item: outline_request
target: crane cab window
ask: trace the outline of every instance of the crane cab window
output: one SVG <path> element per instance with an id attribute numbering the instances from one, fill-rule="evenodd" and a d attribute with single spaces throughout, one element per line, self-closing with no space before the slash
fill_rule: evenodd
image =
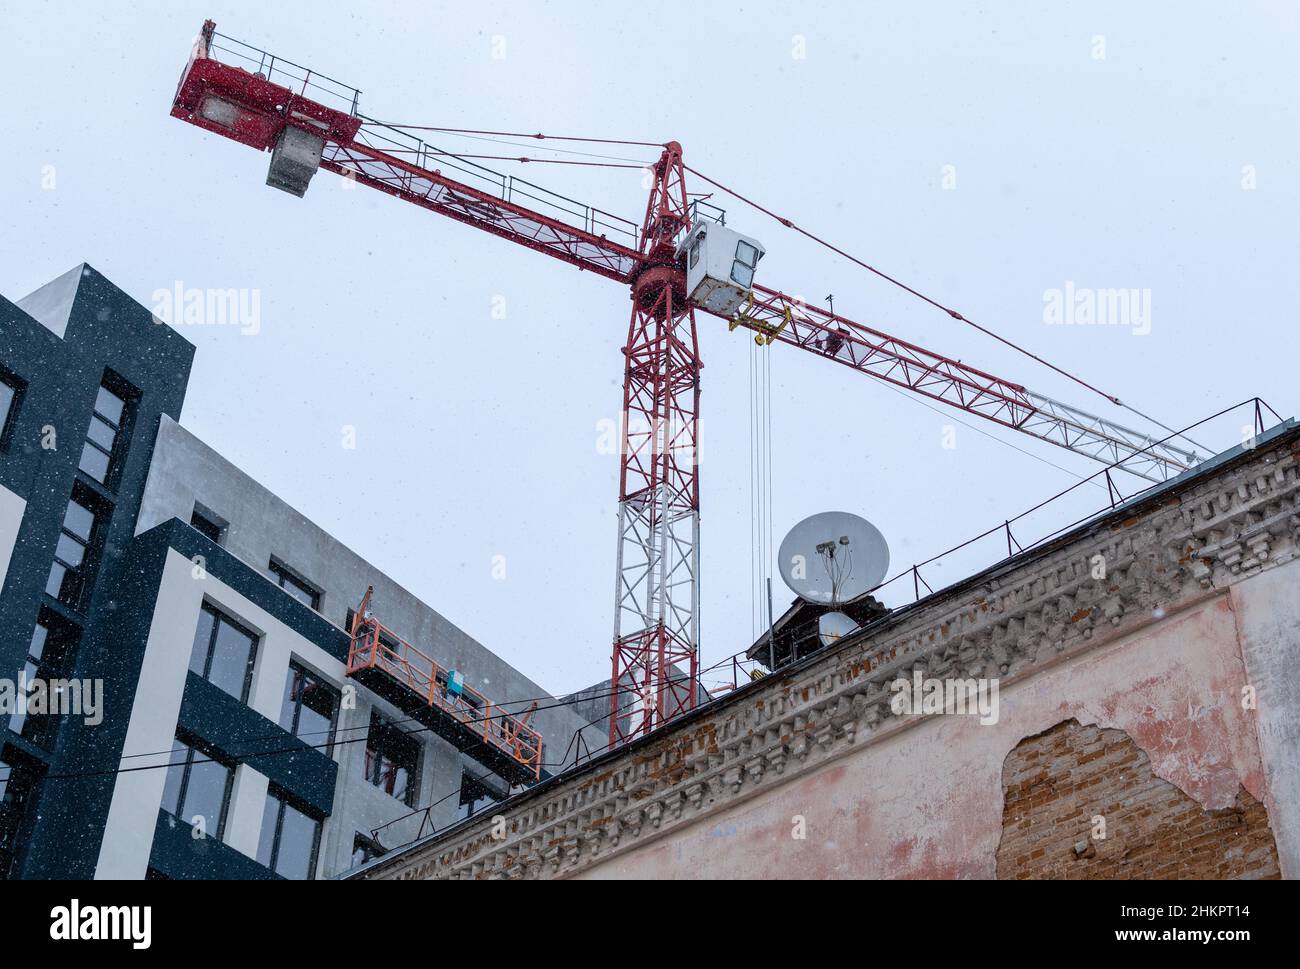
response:
<path id="1" fill-rule="evenodd" d="M 760 251 L 754 246 L 744 241 L 738 241 L 731 274 L 732 280 L 740 286 L 746 289 L 751 288 L 755 269 L 761 255 Z"/>

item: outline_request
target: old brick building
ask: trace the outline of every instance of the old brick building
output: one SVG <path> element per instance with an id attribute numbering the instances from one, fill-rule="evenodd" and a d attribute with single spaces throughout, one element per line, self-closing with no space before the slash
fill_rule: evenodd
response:
<path id="1" fill-rule="evenodd" d="M 1300 561 L 1300 429 L 1288 423 L 1057 539 L 870 623 L 859 633 L 709 704 L 667 728 L 511 799 L 494 815 L 482 815 L 363 867 L 353 877 L 418 879 L 520 877 L 1276 878 L 1300 876 Z M 996 723 L 971 715 L 895 712 L 890 684 L 918 672 L 928 680 L 991 680 L 999 685 Z"/>

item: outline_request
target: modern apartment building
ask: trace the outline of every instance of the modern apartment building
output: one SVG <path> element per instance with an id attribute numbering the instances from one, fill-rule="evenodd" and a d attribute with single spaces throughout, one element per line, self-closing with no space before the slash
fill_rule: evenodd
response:
<path id="1" fill-rule="evenodd" d="M 0 762 L 0 873 L 11 878 L 326 878 L 464 817 L 559 769 L 573 750 L 603 746 L 604 730 L 524 676 L 198 440 L 178 423 L 195 348 L 93 269 L 81 265 L 15 304 L 0 297 L 0 696 L 5 716 Z"/>

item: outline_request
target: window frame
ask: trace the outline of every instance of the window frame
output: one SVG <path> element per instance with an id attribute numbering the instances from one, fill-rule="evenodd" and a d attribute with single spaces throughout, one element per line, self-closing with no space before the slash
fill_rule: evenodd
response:
<path id="1" fill-rule="evenodd" d="M 5 413 L 0 419 L 0 452 L 8 451 L 14 427 L 27 387 L 27 382 L 5 366 L 0 365 L 0 382 L 9 388 L 12 395 Z"/>
<path id="2" fill-rule="evenodd" d="M 195 737 L 185 734 L 178 734 L 174 741 L 185 746 L 186 754 L 182 765 L 170 761 L 169 768 L 181 767 L 181 779 L 177 790 L 176 811 L 165 805 L 163 809 L 186 825 L 192 826 L 192 819 L 185 815 L 184 805 L 189 788 L 196 753 L 207 762 L 215 763 L 225 769 L 226 775 L 216 832 L 206 831 L 206 836 L 216 841 L 222 842 L 231 807 L 236 766 L 233 762 L 219 755 L 214 748 Z M 164 797 L 166 793 L 166 781 L 164 781 Z M 173 751 L 171 756 L 175 757 L 177 752 Z"/>
<path id="3" fill-rule="evenodd" d="M 43 591 L 47 595 L 78 613 L 84 610 L 87 594 L 92 585 L 103 543 L 106 522 L 111 512 L 100 499 L 81 484 L 77 482 L 67 503 L 52 557 L 51 567 Z M 89 534 L 84 537 L 68 528 L 68 517 L 74 504 L 91 515 L 92 519 Z M 80 561 L 74 566 L 60 556 L 59 548 L 65 536 L 81 548 Z M 56 592 L 49 592 L 54 572 L 59 566 L 64 570 Z M 66 596 L 69 574 L 76 585 L 72 594 Z"/>
<path id="4" fill-rule="evenodd" d="M 494 794 L 481 779 L 472 777 L 467 771 L 462 770 L 462 776 L 457 808 L 459 819 L 466 819 L 471 817 L 489 804 L 501 803 L 502 798 Z M 466 794 L 472 795 L 467 799 Z"/>
<path id="5" fill-rule="evenodd" d="M 760 250 L 751 243 L 742 239 L 737 241 L 736 249 L 733 258 L 733 265 L 731 271 L 731 280 L 746 289 L 752 289 L 753 279 L 757 266 L 762 254 Z M 750 249 L 752 253 L 752 262 L 748 262 L 741 258 L 742 247 Z M 736 275 L 737 267 L 742 267 L 747 270 L 747 281 L 740 280 Z"/>
<path id="6" fill-rule="evenodd" d="M 5 880 L 12 876 L 14 868 L 23 856 L 26 838 L 31 822 L 29 811 L 32 803 L 39 795 L 45 771 L 28 756 L 9 744 L 4 744 L 0 752 L 0 770 L 8 770 L 7 776 L 0 783 L 0 880 Z"/>
<path id="7" fill-rule="evenodd" d="M 328 679 L 295 659 L 290 659 L 287 670 L 286 693 L 292 689 L 291 684 L 298 674 L 304 679 L 313 681 L 332 695 L 333 703 L 329 727 L 324 745 L 332 749 L 337 731 L 342 695 L 341 690 Z M 306 741 L 298 732 L 303 705 L 303 695 L 301 691 L 293 701 L 293 713 L 289 727 L 279 725 L 294 737 L 316 747 L 320 742 L 316 740 Z M 284 715 L 284 703 L 289 697 L 282 697 L 281 719 Z"/>
<path id="8" fill-rule="evenodd" d="M 272 801 L 278 805 L 272 827 L 270 854 L 266 862 L 261 859 L 262 840 L 265 835 L 264 831 L 259 832 L 258 863 L 282 877 L 289 878 L 276 869 L 282 844 L 284 820 L 289 806 L 313 822 L 313 838 L 306 880 L 315 880 L 320 857 L 320 848 L 323 837 L 324 820 L 311 812 L 305 810 L 301 802 L 274 784 L 268 786 L 266 798 L 267 802 L 263 809 L 263 826 L 266 821 L 266 809 Z"/>
<path id="9" fill-rule="evenodd" d="M 42 606 L 24 657 L 24 670 L 29 685 L 36 678 L 48 683 L 66 677 L 74 664 L 83 631 L 79 626 L 65 619 L 47 607 Z M 8 716 L 7 725 L 10 732 L 22 737 L 39 748 L 50 749 L 59 724 L 59 718 L 52 714 L 33 716 L 16 710 Z M 46 631 L 37 647 L 38 629 Z"/>
<path id="10" fill-rule="evenodd" d="M 106 371 L 101 379 L 84 436 L 82 453 L 78 460 L 78 471 L 109 490 L 116 491 L 118 484 L 134 417 L 135 403 L 139 395 L 135 388 L 110 371 Z M 106 468 L 102 478 L 82 466 L 87 447 L 103 455 L 106 461 Z M 121 402 L 121 411 L 116 421 L 100 410 L 100 395 L 106 392 Z M 97 420 L 102 421 L 113 433 L 113 444 L 107 448 L 92 437 L 91 432 Z"/>
<path id="11" fill-rule="evenodd" d="M 293 598 L 317 612 L 321 611 L 323 592 L 319 587 L 305 578 L 278 558 L 272 557 L 267 568 L 272 574 L 274 583 Z M 287 585 L 307 596 L 308 601 L 295 594 Z"/>
<path id="12" fill-rule="evenodd" d="M 364 776 L 368 783 L 409 807 L 414 807 L 418 797 L 421 763 L 424 753 L 421 743 L 388 718 L 376 710 L 372 710 L 370 723 L 366 739 Z M 395 738 L 409 743 L 414 753 L 414 763 L 407 767 L 408 780 L 404 794 L 400 797 L 391 789 L 395 784 L 395 771 L 384 771 L 385 759 L 398 766 L 396 761 L 386 757 L 386 745 L 384 741 L 389 738 Z M 383 783 L 382 776 L 386 773 L 393 774 L 393 780 L 388 784 Z"/>
<path id="13" fill-rule="evenodd" d="M 261 635 L 235 617 L 218 604 L 205 598 L 201 604 L 199 621 L 202 622 L 202 613 L 207 612 L 213 615 L 214 619 L 208 638 L 202 674 L 193 669 L 193 643 L 191 650 L 190 665 L 186 668 L 216 688 L 228 693 L 218 684 L 212 681 L 210 677 L 220 624 L 223 620 L 238 632 L 250 638 L 249 656 L 246 667 L 241 695 L 236 698 L 243 704 L 248 702 L 257 657 L 261 643 Z M 195 633 L 196 641 L 199 629 L 196 625 Z"/>
<path id="14" fill-rule="evenodd" d="M 359 831 L 355 831 L 351 859 L 352 867 L 358 867 L 385 855 L 389 852 L 378 839 Z M 358 861 L 357 856 L 359 850 L 363 855 L 362 859 Z"/>
<path id="15" fill-rule="evenodd" d="M 210 540 L 223 547 L 229 523 L 200 503 L 196 502 L 193 507 L 190 520 L 190 525 Z"/>

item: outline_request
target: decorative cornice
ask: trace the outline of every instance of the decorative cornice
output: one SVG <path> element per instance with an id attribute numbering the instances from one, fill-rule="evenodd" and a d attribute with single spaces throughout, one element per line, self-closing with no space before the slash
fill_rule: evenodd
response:
<path id="1" fill-rule="evenodd" d="M 1096 648 L 1218 593 L 1231 582 L 1295 558 L 1300 547 L 1300 430 L 1293 430 L 1185 481 L 1121 508 L 1044 546 L 889 616 L 833 648 L 746 686 L 657 734 L 528 792 L 493 816 L 484 816 L 381 860 L 352 877 L 395 879 L 565 877 L 750 797 L 775 778 L 798 776 L 850 751 L 912 726 L 919 718 L 892 713 L 888 682 L 918 669 L 926 676 L 1020 680 L 1068 656 Z"/>

